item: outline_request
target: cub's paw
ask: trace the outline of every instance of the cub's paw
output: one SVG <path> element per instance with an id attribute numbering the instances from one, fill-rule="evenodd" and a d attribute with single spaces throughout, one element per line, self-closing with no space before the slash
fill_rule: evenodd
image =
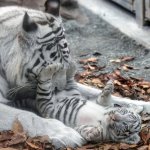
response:
<path id="1" fill-rule="evenodd" d="M 102 91 L 102 95 L 100 95 L 105 97 L 107 97 L 105 96 L 111 95 L 114 89 L 114 87 L 113 80 L 109 80 L 106 85 Z"/>
<path id="2" fill-rule="evenodd" d="M 136 144 L 140 142 L 140 136 L 136 133 L 132 135 L 131 135 L 127 138 L 120 141 L 121 142 L 129 144 Z M 118 142 L 118 141 L 117 140 L 117 142 Z"/>
<path id="3" fill-rule="evenodd" d="M 41 81 L 45 81 L 50 80 L 55 73 L 62 69 L 63 69 L 63 64 L 59 63 L 54 63 L 56 64 L 51 64 L 47 66 L 44 68 L 43 67 L 40 73 L 39 72 L 38 79 Z"/>
<path id="4" fill-rule="evenodd" d="M 113 80 L 109 80 L 104 88 L 96 101 L 99 105 L 107 107 L 107 106 L 111 106 L 112 104 L 111 99 L 111 95 L 113 91 L 114 87 Z"/>
<path id="5" fill-rule="evenodd" d="M 81 126 L 76 128 L 76 129 L 84 139 L 88 142 L 98 142 L 103 141 L 103 130 L 102 126 L 98 126 L 88 125 L 83 125 Z"/>

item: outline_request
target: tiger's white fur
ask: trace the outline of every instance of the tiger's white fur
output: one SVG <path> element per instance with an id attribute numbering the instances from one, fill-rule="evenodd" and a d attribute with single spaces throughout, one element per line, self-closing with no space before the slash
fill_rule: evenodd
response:
<path id="1" fill-rule="evenodd" d="M 60 31 L 63 31 L 63 29 L 59 19 L 57 19 L 53 16 L 43 12 L 16 7 L 7 7 L 3 8 L 0 8 L 0 57 L 0 116 L 0 130 L 7 130 L 11 129 L 12 124 L 17 117 L 23 126 L 25 131 L 31 136 L 36 136 L 43 135 L 47 134 L 52 140 L 54 144 L 58 147 L 63 146 L 79 146 L 85 143 L 84 139 L 74 130 L 66 126 L 62 123 L 54 119 L 45 119 L 38 116 L 30 112 L 25 111 L 18 109 L 13 108 L 6 105 L 11 99 L 8 100 L 7 95 L 10 88 L 20 87 L 25 87 L 27 83 L 31 83 L 29 85 L 36 84 L 32 82 L 35 77 L 34 75 L 41 71 L 42 66 L 38 65 L 35 66 L 32 71 L 27 73 L 27 69 L 31 69 L 35 62 L 36 58 L 40 57 L 39 56 L 39 52 L 35 50 L 41 48 L 37 44 L 35 39 L 40 36 L 40 37 L 44 36 L 48 32 L 57 30 L 60 26 Z M 77 83 L 76 86 L 77 91 L 86 99 L 95 102 L 101 91 L 84 85 L 82 85 Z M 118 104 L 125 103 L 139 105 L 144 106 L 144 112 L 150 113 L 150 102 L 132 101 L 128 99 L 125 99 L 112 96 L 112 102 Z M 38 27 L 38 32 L 34 31 L 28 32 L 23 29 L 23 18 L 24 20 L 26 12 L 30 17 L 29 19 L 26 14 L 26 20 L 32 24 L 31 17 L 35 22 L 39 22 Z M 57 74 L 57 76 L 63 76 L 63 82 L 61 81 L 63 84 L 63 86 L 59 85 L 59 81 L 55 83 L 57 88 L 63 89 L 66 84 L 67 80 L 66 78 L 70 78 L 67 72 L 67 68 L 68 66 L 67 62 L 63 60 L 62 62 L 66 68 L 63 72 Z M 62 57 L 67 53 L 69 55 L 68 47 L 65 47 L 66 40 L 64 38 L 56 43 L 56 47 L 58 45 L 66 48 L 62 48 L 62 54 L 65 53 Z M 50 63 L 58 62 L 61 60 L 49 60 L 49 52 L 45 52 L 43 62 L 44 60 L 47 64 Z M 53 18 L 53 29 L 48 26 L 42 26 L 46 23 Z M 70 60 L 70 56 L 66 58 L 69 63 Z M 35 51 L 34 59 L 31 58 Z M 38 39 L 40 44 L 43 40 Z M 25 95 L 29 93 L 26 91 Z M 54 78 L 54 82 L 56 81 Z"/>

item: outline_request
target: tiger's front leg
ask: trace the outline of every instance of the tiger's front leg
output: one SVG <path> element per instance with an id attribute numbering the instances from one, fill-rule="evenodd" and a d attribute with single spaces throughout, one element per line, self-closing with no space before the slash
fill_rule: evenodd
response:
<path id="1" fill-rule="evenodd" d="M 54 109 L 55 101 L 55 84 L 54 86 L 52 80 L 55 73 L 59 71 L 59 70 L 63 68 L 63 65 L 59 63 L 55 63 L 57 64 L 52 64 L 47 66 L 47 67 L 42 69 L 42 70 L 38 76 L 37 94 L 36 97 L 36 105 L 37 109 L 41 116 L 45 117 L 43 118 L 51 117 L 51 115 Z"/>
<path id="2" fill-rule="evenodd" d="M 66 86 L 66 90 L 75 89 L 77 89 L 77 84 L 74 78 L 76 71 L 76 66 L 74 61 L 70 61 L 69 64 L 68 68 L 66 72 L 66 83 L 67 81 Z"/>
<path id="3" fill-rule="evenodd" d="M 78 133 L 80 133 L 81 136 L 88 142 L 97 142 L 104 141 L 103 132 L 103 126 L 99 123 L 100 124 L 96 126 L 92 125 L 82 125 L 78 127 L 75 128 Z"/>

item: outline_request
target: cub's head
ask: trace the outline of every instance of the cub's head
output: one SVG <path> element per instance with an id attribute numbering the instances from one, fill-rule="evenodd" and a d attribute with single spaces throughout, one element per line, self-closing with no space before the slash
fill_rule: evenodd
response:
<path id="1" fill-rule="evenodd" d="M 131 111 L 128 109 L 124 107 L 118 108 L 120 107 L 116 108 L 115 108 L 108 113 L 108 120 L 107 118 L 108 126 L 108 133 L 111 140 L 118 142 L 122 142 L 130 144 L 135 144 L 139 142 L 140 140 L 139 134 L 141 127 L 141 119 L 139 115 L 135 112 Z"/>

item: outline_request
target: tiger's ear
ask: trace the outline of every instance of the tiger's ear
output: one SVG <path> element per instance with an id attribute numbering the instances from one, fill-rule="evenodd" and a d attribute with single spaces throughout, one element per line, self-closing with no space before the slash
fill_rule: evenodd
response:
<path id="1" fill-rule="evenodd" d="M 49 13 L 57 17 L 59 17 L 60 13 L 60 0 L 46 0 L 45 5 L 45 12 Z"/>
<path id="2" fill-rule="evenodd" d="M 30 17 L 27 12 L 26 12 L 23 19 L 23 23 L 22 28 L 23 26 L 24 31 L 29 32 L 36 31 L 38 26 L 37 25 Z"/>

